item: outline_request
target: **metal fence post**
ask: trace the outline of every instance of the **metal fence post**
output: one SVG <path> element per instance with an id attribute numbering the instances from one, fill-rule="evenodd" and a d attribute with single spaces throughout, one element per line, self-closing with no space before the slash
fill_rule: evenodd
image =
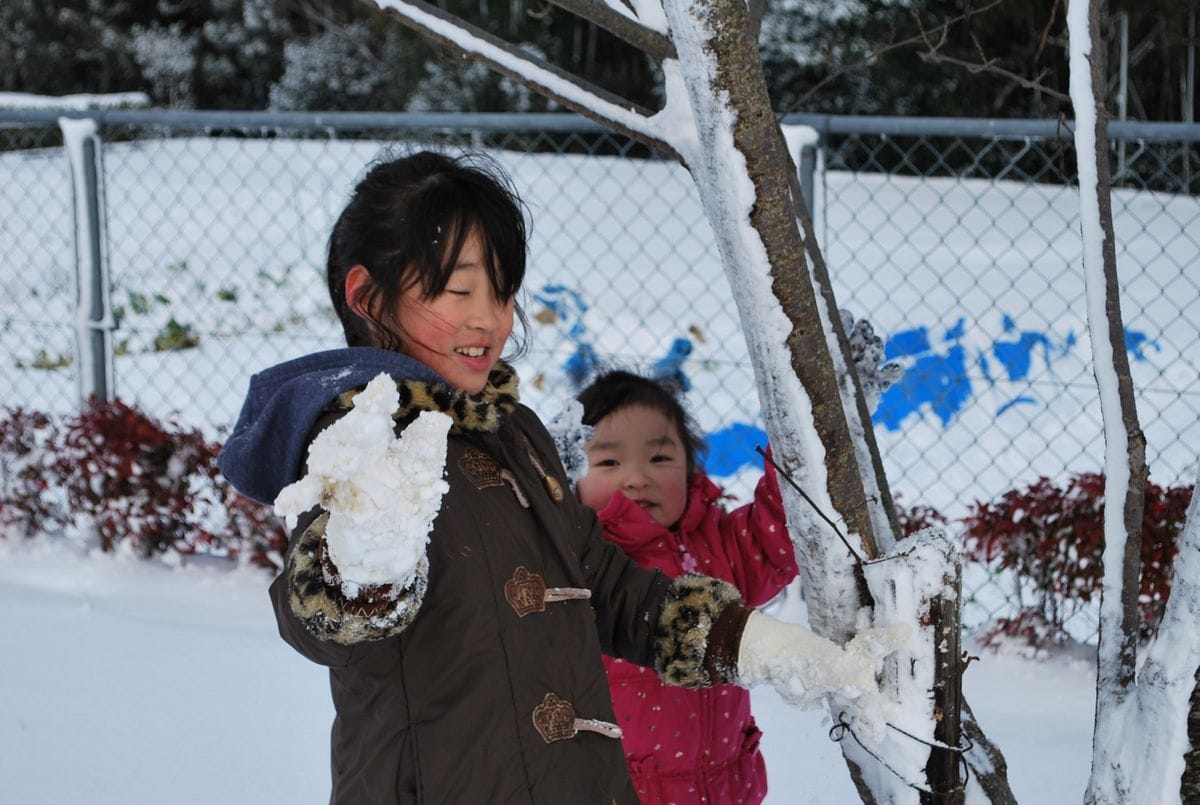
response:
<path id="1" fill-rule="evenodd" d="M 81 401 L 85 402 L 91 397 L 108 401 L 114 397 L 114 371 L 112 333 L 114 328 L 108 267 L 102 172 L 99 167 L 102 144 L 94 119 L 59 118 L 64 140 L 64 147 L 71 170 L 73 189 L 75 229 L 76 304 L 75 319 L 78 378 Z"/>
<path id="2" fill-rule="evenodd" d="M 816 219 L 816 212 L 814 206 L 814 179 L 816 171 L 817 147 L 813 144 L 806 144 L 800 148 L 798 169 L 800 182 L 805 202 L 810 214 Z"/>
<path id="3" fill-rule="evenodd" d="M 780 126 L 788 149 L 794 159 L 805 203 L 810 215 L 816 215 L 813 208 L 814 200 L 814 178 L 816 166 L 817 150 L 820 144 L 820 136 L 817 129 L 806 124 L 785 123 Z"/>

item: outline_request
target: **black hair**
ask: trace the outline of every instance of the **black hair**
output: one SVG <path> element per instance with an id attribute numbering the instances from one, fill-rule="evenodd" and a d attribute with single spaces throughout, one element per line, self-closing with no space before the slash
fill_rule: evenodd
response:
<path id="1" fill-rule="evenodd" d="M 633 405 L 639 405 L 658 411 L 674 424 L 683 441 L 687 459 L 687 472 L 689 479 L 702 469 L 703 458 L 707 448 L 700 436 L 698 428 L 683 406 L 675 386 L 622 370 L 611 370 L 599 375 L 576 396 L 583 407 L 582 424 L 594 426 L 609 415 Z"/>
<path id="2" fill-rule="evenodd" d="M 526 269 L 527 227 L 522 203 L 506 173 L 491 159 L 481 154 L 446 155 L 427 150 L 375 163 L 357 184 L 349 202 L 336 221 L 329 240 L 326 272 L 330 297 L 349 346 L 375 346 L 401 351 L 404 339 L 389 316 L 404 291 L 416 285 L 426 299 L 443 293 L 466 239 L 476 230 L 480 235 L 490 271 L 491 286 L 501 301 L 513 299 L 520 289 Z M 349 270 L 362 264 L 371 278 L 359 306 L 365 316 L 352 310 L 344 286 Z M 514 308 L 524 330 L 528 324 L 519 303 Z M 523 338 L 518 338 L 517 353 L 524 350 Z"/>

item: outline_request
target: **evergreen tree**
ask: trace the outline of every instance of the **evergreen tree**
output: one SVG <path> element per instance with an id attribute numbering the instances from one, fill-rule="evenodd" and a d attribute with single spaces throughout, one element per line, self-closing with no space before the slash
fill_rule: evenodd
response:
<path id="1" fill-rule="evenodd" d="M 146 91 L 156 105 L 186 108 L 424 110 L 470 109 L 480 111 L 544 109 L 546 103 L 508 82 L 439 51 L 372 4 L 316 0 L 64 0 L 50 4 L 26 0 L 0 1 L 0 90 L 53 94 Z M 976 66 L 988 59 L 992 68 L 978 71 L 922 57 L 928 48 L 918 42 L 892 47 L 986 4 L 986 0 L 847 0 L 836 4 L 801 0 L 768 0 L 762 27 L 763 61 L 774 108 L 828 113 L 1048 117 L 1063 111 L 1067 87 L 1064 0 L 1008 0 L 953 24 L 937 53 Z M 654 107 L 660 102 L 657 67 L 640 52 L 603 30 L 542 0 L 439 0 L 440 7 L 638 104 Z M 1111 0 L 1109 34 L 1109 75 L 1117 73 L 1116 14 L 1128 11 L 1130 50 L 1128 116 L 1132 119 L 1183 120 L 1190 15 L 1200 14 L 1200 0 Z M 1002 72 L 1034 79 L 1053 93 L 1027 89 Z"/>
<path id="2" fill-rule="evenodd" d="M 1063 111 L 1069 114 L 1065 4 L 1062 0 L 1008 0 L 963 19 L 967 11 L 988 5 L 982 0 L 856 0 L 835 6 L 795 0 L 768 3 L 763 26 L 764 65 L 775 108 L 827 113 L 1002 117 L 1052 117 Z M 1117 11 L 1129 12 L 1130 48 L 1136 48 L 1138 63 L 1130 66 L 1130 119 L 1183 120 L 1181 82 L 1185 80 L 1188 15 L 1200 13 L 1198 0 L 1113 0 L 1108 21 L 1110 100 L 1115 89 Z M 923 31 L 940 44 L 937 52 L 945 61 L 924 58 L 931 48 L 919 40 Z M 1048 91 L 1023 87 L 1013 76 L 1029 79 Z M 943 41 L 937 27 L 955 18 Z"/>

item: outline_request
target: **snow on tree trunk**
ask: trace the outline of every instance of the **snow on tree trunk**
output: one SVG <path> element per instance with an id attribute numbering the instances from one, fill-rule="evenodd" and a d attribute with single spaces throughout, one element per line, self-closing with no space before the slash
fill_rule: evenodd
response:
<path id="1" fill-rule="evenodd" d="M 872 741 L 856 733 L 842 740 L 843 750 L 851 764 L 860 793 L 872 792 L 877 802 L 902 803 L 930 800 L 949 805 L 963 802 L 963 791 L 959 776 L 959 722 L 961 663 L 959 644 L 960 626 L 958 605 L 962 566 L 956 549 L 940 529 L 929 528 L 901 542 L 895 551 L 863 566 L 865 580 L 876 603 L 875 624 L 907 623 L 916 625 L 915 634 L 885 667 L 883 690 L 897 705 L 880 740 Z M 885 759 L 886 764 L 875 762 L 873 756 Z"/>
<path id="2" fill-rule="evenodd" d="M 1140 494 L 1145 482 L 1144 443 L 1137 429 L 1120 317 L 1109 191 L 1102 51 L 1098 50 L 1101 0 L 1070 0 L 1068 14 L 1070 49 L 1070 88 L 1076 118 L 1075 141 L 1078 163 L 1084 269 L 1090 339 L 1105 436 L 1105 497 L 1103 571 L 1098 658 L 1097 694 L 1092 773 L 1086 798 L 1090 802 L 1123 802 L 1130 793 L 1123 766 L 1108 761 L 1117 757 L 1126 725 L 1120 718 L 1126 697 L 1133 692 L 1137 643 L 1137 608 L 1141 507 Z M 1134 428 L 1130 430 L 1124 416 L 1132 416 Z"/>
<path id="3" fill-rule="evenodd" d="M 1200 657 L 1200 508 L 1193 496 L 1166 614 L 1139 673 L 1137 666 L 1139 612 L 1137 606 L 1144 485 L 1146 480 L 1145 441 L 1138 422 L 1121 318 L 1112 219 L 1103 69 L 1100 29 L 1101 0 L 1071 0 L 1067 13 L 1070 45 L 1070 88 L 1076 119 L 1075 141 L 1078 158 L 1084 271 L 1087 291 L 1089 331 L 1105 436 L 1105 499 L 1103 571 L 1093 761 L 1085 803 L 1178 803 L 1185 754 L 1189 749 L 1187 730 L 1188 706 Z"/>
<path id="4" fill-rule="evenodd" d="M 755 47 L 747 35 L 748 15 L 742 0 L 720 0 L 702 5 L 669 1 L 663 5 L 681 63 L 689 66 L 682 77 L 695 121 L 696 141 L 679 149 L 695 180 L 733 291 L 762 401 L 764 418 L 777 460 L 824 512 L 842 518 L 854 549 L 870 557 L 877 553 L 867 509 L 852 503 L 866 500 L 854 450 L 830 450 L 828 446 L 852 444 L 841 403 L 838 379 L 824 336 L 832 325 L 813 294 L 787 182 L 786 155 L 768 102 L 756 51 L 750 59 L 744 51 Z M 869 603 L 849 550 L 804 500 L 785 485 L 784 502 L 804 579 L 812 627 L 817 633 L 843 643 L 853 635 L 858 607 Z"/>
<path id="5" fill-rule="evenodd" d="M 1187 738 L 1192 748 L 1184 755 L 1185 767 L 1180 788 L 1181 801 L 1191 803 L 1200 801 L 1200 669 L 1198 669 L 1194 677 L 1195 686 L 1192 692 L 1187 723 Z"/>
<path id="6" fill-rule="evenodd" d="M 1119 715 L 1125 726 L 1118 762 L 1124 767 L 1132 796 L 1123 801 L 1142 803 L 1196 802 L 1194 790 L 1190 796 L 1182 795 L 1181 780 L 1185 766 L 1185 754 L 1189 752 L 1189 704 L 1195 690 L 1197 669 L 1200 664 L 1200 496 L 1194 492 L 1181 538 L 1180 551 L 1176 559 L 1171 591 L 1160 627 L 1137 676 L 1136 691 Z"/>
<path id="7" fill-rule="evenodd" d="M 1158 805 L 1194 801 L 1195 791 L 1183 792 L 1196 781 L 1182 780 L 1185 767 L 1185 754 L 1189 752 L 1189 701 L 1195 691 L 1197 668 L 1200 664 L 1200 495 L 1193 495 L 1175 565 L 1171 593 L 1157 634 L 1135 679 L 1119 703 L 1109 705 L 1123 732 L 1115 739 L 1103 744 L 1097 732 L 1092 777 L 1085 799 L 1087 803 L 1154 803 Z"/>

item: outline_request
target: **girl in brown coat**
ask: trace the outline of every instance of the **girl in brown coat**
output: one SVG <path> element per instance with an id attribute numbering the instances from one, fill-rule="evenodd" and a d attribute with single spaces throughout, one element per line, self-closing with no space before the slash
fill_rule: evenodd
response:
<path id="1" fill-rule="evenodd" d="M 397 536 L 394 553 L 412 552 L 411 573 L 385 582 L 336 565 L 349 547 L 373 537 L 341 525 L 345 500 L 400 496 L 412 491 L 328 476 L 293 530 L 285 568 L 270 589 L 282 637 L 304 656 L 329 668 L 336 716 L 332 732 L 332 801 L 342 803 L 635 803 L 601 661 L 602 652 L 651 668 L 672 685 L 705 686 L 737 679 L 739 663 L 794 693 L 815 661 L 829 668 L 847 701 L 876 693 L 874 674 L 886 639 L 870 655 L 846 651 L 798 627 L 777 625 L 741 639 L 751 614 L 732 585 L 693 574 L 672 581 L 658 571 L 639 568 L 603 537 L 594 515 L 571 495 L 551 438 L 537 417 L 518 401 L 517 375 L 499 359 L 519 312 L 514 302 L 525 272 L 526 231 L 519 200 L 501 174 L 480 160 L 425 152 L 375 165 L 360 182 L 330 237 L 327 271 L 330 295 L 349 347 L 306 356 L 257 373 L 221 460 L 222 470 L 241 493 L 271 503 L 308 471 L 304 484 L 317 475 L 318 441 L 346 426 L 363 387 L 383 373 L 394 388 L 394 433 L 401 436 L 425 411 L 445 414 L 444 463 L 418 486 L 436 488 L 431 529 L 410 545 Z M 775 630 L 800 630 L 804 649 L 788 662 L 778 663 Z M 413 524 L 394 520 L 397 534 Z"/>

